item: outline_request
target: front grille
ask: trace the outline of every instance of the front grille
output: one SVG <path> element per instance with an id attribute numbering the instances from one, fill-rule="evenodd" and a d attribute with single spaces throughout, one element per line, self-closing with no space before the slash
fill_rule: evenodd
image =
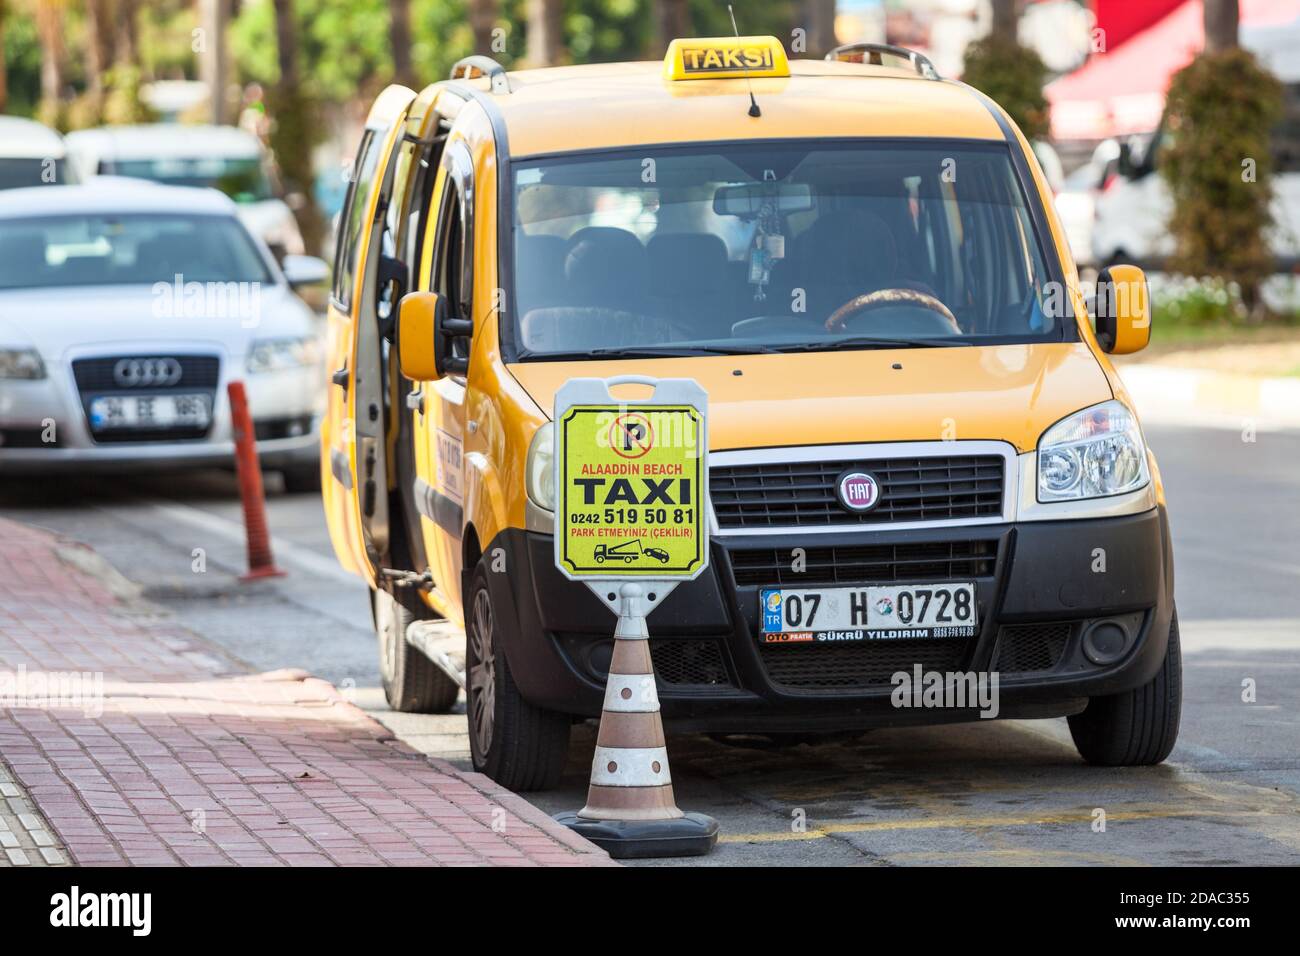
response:
<path id="1" fill-rule="evenodd" d="M 1000 627 L 993 669 L 1005 673 L 1028 672 L 1039 672 L 1053 669 L 1060 661 L 1071 634 L 1072 626 L 1069 622 L 1053 622 Z"/>
<path id="2" fill-rule="evenodd" d="M 89 422 L 91 399 L 101 395 L 124 396 L 139 395 L 143 396 L 205 393 L 215 408 L 215 392 L 219 380 L 220 360 L 217 356 L 174 356 L 158 355 L 132 356 L 128 355 L 73 360 L 72 365 L 73 375 Z M 146 359 L 171 358 L 180 364 L 181 374 L 177 381 L 164 385 L 147 385 L 123 386 L 114 379 L 114 368 L 121 360 L 132 358 Z M 209 426 L 198 428 L 118 428 L 91 432 L 94 443 L 173 441 L 197 440 L 205 438 L 210 430 Z"/>
<path id="3" fill-rule="evenodd" d="M 49 430 L 43 427 L 31 427 L 27 428 L 0 428 L 0 449 L 7 448 L 20 448 L 24 449 L 43 448 L 59 448 L 60 444 L 57 427 L 50 441 L 46 441 Z"/>
<path id="4" fill-rule="evenodd" d="M 72 362 L 73 375 L 78 388 L 84 396 L 88 393 L 100 394 L 117 393 L 157 392 L 165 388 L 185 392 L 189 392 L 215 389 L 218 382 L 219 360 L 216 356 L 114 356 L 105 358 L 79 359 Z M 117 383 L 114 377 L 114 369 L 118 362 L 127 358 L 174 358 L 181 366 L 181 377 L 176 383 L 166 386 L 139 386 L 127 388 Z"/>
<path id="5" fill-rule="evenodd" d="M 789 548 L 735 548 L 728 551 L 737 585 L 805 585 L 909 582 L 933 580 L 965 580 L 994 576 L 998 543 L 996 539 L 975 540 L 805 547 L 800 571 L 795 570 L 795 557 Z"/>
<path id="6" fill-rule="evenodd" d="M 651 639 L 650 648 L 656 677 L 659 683 L 674 686 L 730 686 L 731 682 L 718 641 L 693 639 L 685 640 Z"/>
<path id="7" fill-rule="evenodd" d="M 710 490 L 713 509 L 720 528 L 762 528 L 788 526 L 868 525 L 1000 516 L 1003 508 L 1004 459 L 996 455 L 956 455 L 950 456 L 724 465 L 710 468 Z M 847 471 L 864 471 L 874 476 L 880 486 L 880 501 L 873 510 L 861 514 L 844 509 L 837 496 L 837 479 Z"/>
<path id="8" fill-rule="evenodd" d="M 852 643 L 777 645 L 759 645 L 760 659 L 772 682 L 791 688 L 811 690 L 865 688 L 889 685 L 894 674 L 901 671 L 911 674 L 917 663 L 926 671 L 953 671 L 960 667 L 973 640 L 964 638 L 925 640 L 870 640 Z"/>

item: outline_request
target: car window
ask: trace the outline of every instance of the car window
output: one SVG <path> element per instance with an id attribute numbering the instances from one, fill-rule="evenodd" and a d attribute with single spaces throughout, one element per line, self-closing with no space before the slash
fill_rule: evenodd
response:
<path id="1" fill-rule="evenodd" d="M 50 160 L 37 158 L 0 158 L 0 190 L 54 184 L 66 184 L 72 182 L 71 170 L 65 160 L 61 159 Z"/>
<path id="2" fill-rule="evenodd" d="M 344 307 L 350 306 L 355 278 L 355 268 L 371 189 L 376 173 L 382 141 L 374 130 L 367 130 L 364 134 L 350 178 L 348 193 L 341 216 L 335 263 L 334 298 Z"/>
<path id="3" fill-rule="evenodd" d="M 947 344 L 1062 339 L 1062 295 L 1048 301 L 1045 238 L 1038 234 L 1005 144 L 891 144 L 743 144 L 569 157 L 515 165 L 515 243 L 513 340 L 526 358 L 596 349 L 833 348 L 848 337 L 947 340 Z"/>
<path id="4" fill-rule="evenodd" d="M 274 282 L 252 239 L 234 218 L 223 216 L 190 216 L 154 214 L 106 215 L 65 215 L 36 218 L 0 219 L 0 289 L 199 282 Z"/>
<path id="5" fill-rule="evenodd" d="M 152 159 L 106 160 L 100 163 L 101 173 L 144 179 L 169 185 L 209 188 L 216 188 L 237 202 L 254 202 L 275 198 L 271 179 L 262 160 L 254 157 L 246 158 L 201 157 L 191 158 L 165 157 Z"/>

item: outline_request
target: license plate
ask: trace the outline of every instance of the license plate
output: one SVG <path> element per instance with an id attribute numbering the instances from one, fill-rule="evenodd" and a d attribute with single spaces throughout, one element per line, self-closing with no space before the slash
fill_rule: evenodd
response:
<path id="1" fill-rule="evenodd" d="M 775 588 L 761 590 L 762 629 L 760 639 L 765 643 L 806 643 L 900 639 L 974 638 L 978 626 L 975 587 L 970 583 L 941 583 L 926 585 L 895 585 L 821 589 Z"/>
<path id="2" fill-rule="evenodd" d="M 121 428 L 143 429 L 192 428 L 206 428 L 211 420 L 211 401 L 209 395 L 198 393 L 149 396 L 102 396 L 93 398 L 90 404 L 90 424 L 93 431 L 105 431 Z"/>

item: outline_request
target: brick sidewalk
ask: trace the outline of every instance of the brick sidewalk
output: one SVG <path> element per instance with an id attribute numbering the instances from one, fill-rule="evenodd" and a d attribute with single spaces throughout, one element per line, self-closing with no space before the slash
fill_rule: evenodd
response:
<path id="1" fill-rule="evenodd" d="M 0 519 L 0 758 L 78 865 L 315 865 L 392 864 L 613 865 L 607 855 L 480 774 L 467 773 L 413 751 L 347 701 L 329 684 L 293 670 L 251 676 L 172 623 L 132 612 L 96 578 L 58 556 L 69 545 L 46 533 Z M 85 673 L 80 683 L 65 676 Z"/>

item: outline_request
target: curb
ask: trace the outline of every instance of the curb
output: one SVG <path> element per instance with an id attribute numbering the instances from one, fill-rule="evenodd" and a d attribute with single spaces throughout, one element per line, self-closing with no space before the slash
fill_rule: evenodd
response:
<path id="1" fill-rule="evenodd" d="M 1267 430 L 1300 428 L 1300 377 L 1266 378 L 1216 371 L 1147 364 L 1119 365 L 1120 377 L 1133 398 L 1142 419 L 1155 422 L 1243 429 L 1253 427 Z"/>
<path id="2" fill-rule="evenodd" d="M 517 793 L 510 791 L 481 773 L 461 770 L 445 760 L 421 753 L 393 735 L 392 731 L 351 702 L 330 682 L 311 676 L 301 677 L 295 676 L 306 672 L 290 670 L 264 675 L 254 675 L 251 679 L 300 680 L 306 685 L 314 686 L 338 706 L 349 709 L 358 723 L 369 725 L 374 731 L 376 738 L 391 742 L 391 746 L 414 758 L 425 760 L 446 775 L 455 777 L 528 823 L 532 824 L 576 852 L 607 865 L 622 866 L 610 858 L 606 852 L 568 828 L 556 822 L 552 817 Z"/>
<path id="3" fill-rule="evenodd" d="M 159 611 L 92 549 L 44 529 L 0 518 L 0 566 L 15 577 L 0 588 L 0 630 L 0 649 L 27 668 L 48 669 L 48 647 L 30 641 L 33 620 L 53 601 L 111 651 L 102 658 L 58 662 L 58 667 L 108 671 L 106 705 L 119 697 L 137 704 L 107 718 L 70 718 L 58 707 L 0 706 L 0 736 L 15 744 L 12 790 L 50 821 L 39 829 L 76 864 L 213 865 L 278 862 L 347 862 L 348 855 L 365 853 L 368 862 L 411 863 L 383 850 L 408 839 L 419 863 L 462 863 L 618 866 L 608 855 L 524 799 L 481 774 L 464 771 L 412 748 L 352 702 L 334 684 L 292 666 L 259 674 Z M 47 753 L 47 743 L 76 741 L 85 750 L 114 732 L 88 736 L 79 732 L 87 720 L 136 737 L 153 735 L 172 755 L 149 793 L 117 774 L 121 760 L 85 767 L 67 760 L 99 758 L 63 745 Z M 186 738 L 187 745 L 209 749 L 230 738 L 241 745 L 216 769 L 225 775 L 209 781 L 166 742 L 182 721 L 155 721 L 162 733 L 147 725 L 155 709 L 138 703 L 147 696 L 167 700 L 190 696 L 213 707 L 177 711 L 187 720 L 211 721 L 217 731 Z M 313 716 L 287 738 L 271 733 L 272 748 L 248 742 L 268 737 L 240 707 L 246 697 L 249 709 L 264 708 L 271 720 L 307 716 L 293 708 L 328 708 L 328 727 Z M 284 811 L 286 793 L 309 807 L 293 828 L 267 830 L 263 816 Z M 280 800 L 241 814 L 239 806 L 255 795 L 227 793 L 227 788 L 277 787 Z M 220 815 L 210 835 L 178 817 L 186 800 Z M 356 812 L 373 815 L 388 839 L 366 837 L 374 829 L 337 833 Z M 346 794 L 318 799 L 297 777 L 336 787 L 345 779 L 354 783 Z M 31 603 L 15 596 L 22 586 L 61 592 Z M 525 831 L 497 829 L 498 808 L 525 825 Z M 131 647 L 158 647 L 159 657 L 137 663 Z M 0 794 L 13 802 L 8 778 L 0 762 Z M 318 765 L 294 751 L 294 739 L 300 751 L 324 750 Z M 379 805 L 399 798 L 411 804 L 399 811 Z M 242 688 L 229 699 L 212 689 Z M 460 842 L 448 850 L 437 844 L 446 837 Z M 2 840 L 4 850 L 17 850 L 16 838 Z M 125 737 L 113 746 L 136 753 Z M 336 811 L 341 815 L 322 822 L 318 816 Z M 23 852 L 21 863 L 35 862 L 30 852 Z M 296 773 L 310 764 L 320 772 Z M 13 829 L 0 817 L 0 832 Z M 136 644 L 118 645 L 129 634 Z M 339 848 L 324 841 L 349 841 Z"/>

